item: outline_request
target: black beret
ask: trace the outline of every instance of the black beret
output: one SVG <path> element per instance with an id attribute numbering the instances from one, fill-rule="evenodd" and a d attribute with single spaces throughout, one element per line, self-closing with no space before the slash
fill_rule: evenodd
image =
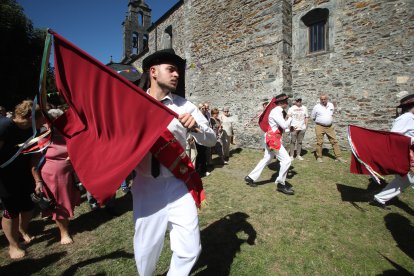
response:
<path id="1" fill-rule="evenodd" d="M 283 94 L 280 94 L 276 96 L 275 97 L 275 101 L 276 103 L 279 102 L 287 100 L 289 98 L 286 94 L 282 93 Z"/>
<path id="2" fill-rule="evenodd" d="M 174 50 L 172 48 L 160 50 L 148 56 L 143 60 L 142 65 L 143 70 L 148 70 L 151 66 L 166 63 L 171 63 L 175 65 L 180 68 L 185 64 L 185 60 L 180 57 L 180 56 L 176 55 Z"/>

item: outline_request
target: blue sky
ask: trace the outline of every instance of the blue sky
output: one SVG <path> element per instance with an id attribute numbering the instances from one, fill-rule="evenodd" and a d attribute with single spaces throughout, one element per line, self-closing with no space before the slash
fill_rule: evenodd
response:
<path id="1" fill-rule="evenodd" d="M 121 60 L 123 52 L 123 32 L 122 23 L 128 10 L 128 0 L 72 0 L 68 1 L 58 0 L 16 0 L 24 8 L 24 12 L 27 17 L 31 19 L 35 28 L 50 28 L 67 39 L 92 56 L 104 63 L 109 63 L 111 54 L 115 63 Z M 179 1 L 177 0 L 146 0 L 146 2 L 152 10 L 152 22 L 154 22 Z"/>

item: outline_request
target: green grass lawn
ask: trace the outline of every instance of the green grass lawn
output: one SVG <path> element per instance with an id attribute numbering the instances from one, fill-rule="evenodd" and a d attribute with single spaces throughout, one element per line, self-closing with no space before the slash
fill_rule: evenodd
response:
<path id="1" fill-rule="evenodd" d="M 215 168 L 210 176 L 203 178 L 208 204 L 199 213 L 201 235 L 203 250 L 192 275 L 371 275 L 414 273 L 414 194 L 411 187 L 393 202 L 389 211 L 367 204 L 380 186 L 371 185 L 367 176 L 349 174 L 349 164 L 341 164 L 326 156 L 324 163 L 317 163 L 310 153 L 304 155 L 305 161 L 293 160 L 288 177 L 288 182 L 293 185 L 296 195 L 289 196 L 276 192 L 274 183 L 278 169 L 277 161 L 264 170 L 256 189 L 245 185 L 243 179 L 262 157 L 262 151 L 245 149 L 233 153 L 229 165 Z M 18 261 L 9 261 L 7 251 L 7 244 L 4 234 L 0 231 L 0 275 L 137 275 L 133 253 L 132 242 L 133 230 L 131 197 L 118 192 L 116 206 L 121 215 L 113 218 L 102 209 L 91 213 L 85 201 L 76 211 L 76 218 L 70 223 L 75 244 L 67 246 L 60 245 L 55 224 L 36 217 L 30 225 L 30 232 L 38 237 L 27 248 L 27 257 Z M 167 233 L 163 252 L 158 263 L 156 274 L 167 273 L 171 255 Z"/>

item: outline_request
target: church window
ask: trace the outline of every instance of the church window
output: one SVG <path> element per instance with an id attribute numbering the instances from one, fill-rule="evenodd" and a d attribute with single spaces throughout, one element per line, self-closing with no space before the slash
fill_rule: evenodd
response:
<path id="1" fill-rule="evenodd" d="M 132 40 L 132 53 L 134 54 L 138 54 L 138 38 L 139 38 L 137 33 L 133 33 Z"/>
<path id="2" fill-rule="evenodd" d="M 139 26 L 143 26 L 143 17 L 144 19 L 143 13 L 144 12 L 140 11 L 138 13 L 138 24 Z"/>
<path id="3" fill-rule="evenodd" d="M 309 12 L 301 18 L 303 22 L 308 28 L 309 53 L 321 52 L 322 51 L 328 51 L 327 47 L 328 43 L 327 44 L 329 9 L 324 9 L 318 8 Z"/>
<path id="4" fill-rule="evenodd" d="M 163 47 L 164 49 L 173 48 L 172 43 L 173 36 L 172 33 L 172 26 L 170 25 L 164 30 L 163 41 Z"/>
<path id="5" fill-rule="evenodd" d="M 148 47 L 148 34 L 144 34 L 143 37 L 143 50 L 147 49 Z"/>
<path id="6" fill-rule="evenodd" d="M 326 22 L 324 21 L 320 21 L 309 26 L 309 52 L 313 52 L 324 51 L 325 49 L 325 28 Z"/>

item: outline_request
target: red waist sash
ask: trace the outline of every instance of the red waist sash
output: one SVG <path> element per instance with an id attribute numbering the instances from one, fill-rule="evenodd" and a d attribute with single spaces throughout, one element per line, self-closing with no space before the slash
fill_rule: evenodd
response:
<path id="1" fill-rule="evenodd" d="M 281 139 L 283 131 L 279 127 L 276 131 L 272 131 L 270 125 L 266 134 L 266 144 L 271 150 L 275 150 L 278 151 L 281 147 L 281 143 L 282 145 Z"/>
<path id="2" fill-rule="evenodd" d="M 153 155 L 161 164 L 169 169 L 175 177 L 183 181 L 186 185 L 195 202 L 197 207 L 200 207 L 201 202 L 205 201 L 205 196 L 201 179 L 199 175 L 195 170 L 194 166 L 190 159 L 185 152 L 184 148 L 168 129 L 161 134 L 150 150 Z"/>

